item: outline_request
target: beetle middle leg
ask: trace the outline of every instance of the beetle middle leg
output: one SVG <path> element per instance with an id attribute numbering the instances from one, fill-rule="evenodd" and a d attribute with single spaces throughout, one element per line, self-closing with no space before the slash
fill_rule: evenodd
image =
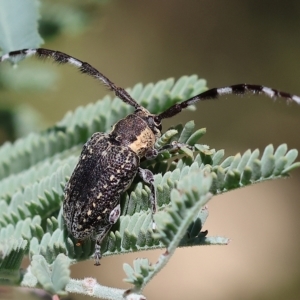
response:
<path id="1" fill-rule="evenodd" d="M 153 174 L 150 170 L 146 169 L 143 169 L 139 167 L 138 170 L 138 172 L 140 176 L 143 180 L 150 188 L 151 193 L 150 194 L 150 200 L 152 212 L 152 229 L 154 230 L 156 229 L 156 225 L 154 219 L 154 214 L 156 213 L 157 209 L 157 205 L 156 194 L 154 184 L 154 178 Z"/>

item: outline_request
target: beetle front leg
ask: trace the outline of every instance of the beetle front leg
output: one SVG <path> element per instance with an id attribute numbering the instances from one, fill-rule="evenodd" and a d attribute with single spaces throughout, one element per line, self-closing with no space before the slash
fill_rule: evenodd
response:
<path id="1" fill-rule="evenodd" d="M 154 230 L 156 229 L 156 225 L 154 219 L 154 214 L 156 213 L 157 209 L 157 205 L 156 194 L 154 184 L 154 178 L 153 174 L 150 170 L 146 169 L 143 169 L 139 167 L 138 170 L 138 172 L 140 176 L 143 180 L 150 188 L 151 193 L 150 194 L 150 200 L 152 212 L 152 229 Z"/>
<path id="2" fill-rule="evenodd" d="M 186 147 L 192 150 L 194 150 L 194 147 L 187 144 L 182 143 L 175 141 L 172 142 L 172 143 L 165 145 L 158 149 L 150 149 L 145 153 L 145 157 L 148 161 L 149 160 L 156 158 L 158 154 L 162 153 L 165 151 L 174 151 L 179 150 L 184 147 Z"/>

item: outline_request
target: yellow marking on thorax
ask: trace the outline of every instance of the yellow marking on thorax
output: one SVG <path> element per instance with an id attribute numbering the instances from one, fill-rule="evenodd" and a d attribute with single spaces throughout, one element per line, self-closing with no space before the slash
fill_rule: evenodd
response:
<path id="1" fill-rule="evenodd" d="M 130 149 L 134 151 L 138 156 L 142 156 L 144 155 L 146 150 L 153 147 L 155 143 L 155 136 L 151 129 L 147 127 L 137 136 L 137 137 L 135 141 L 129 145 L 128 145 Z"/>

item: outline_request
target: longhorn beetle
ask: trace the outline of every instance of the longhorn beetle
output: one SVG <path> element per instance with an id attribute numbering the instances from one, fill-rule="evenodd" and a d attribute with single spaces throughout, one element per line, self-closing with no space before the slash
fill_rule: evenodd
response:
<path id="1" fill-rule="evenodd" d="M 151 189 L 150 200 L 152 213 L 153 229 L 156 229 L 153 217 L 157 208 L 153 175 L 151 171 L 140 167 L 140 158 L 153 159 L 161 152 L 167 150 L 178 150 L 184 145 L 176 142 L 165 146 L 160 149 L 154 149 L 155 142 L 161 135 L 162 126 L 160 121 L 174 116 L 190 105 L 200 101 L 216 99 L 220 96 L 228 94 L 235 94 L 240 95 L 249 92 L 256 94 L 263 94 L 271 98 L 282 97 L 300 104 L 300 97 L 259 85 L 241 84 L 220 88 L 213 88 L 180 103 L 175 104 L 160 114 L 154 115 L 140 105 L 122 88 L 118 87 L 105 76 L 89 64 L 62 52 L 39 48 L 37 49 L 26 49 L 11 52 L 0 57 L 0 62 L 9 59 L 13 60 L 34 55 L 40 58 L 50 58 L 61 64 L 67 63 L 77 67 L 81 72 L 99 80 L 119 97 L 124 102 L 134 107 L 135 111 L 119 121 L 113 126 L 110 133 L 95 132 L 83 147 L 78 163 L 73 172 L 69 181 L 66 185 L 63 206 L 63 214 L 68 231 L 80 242 L 87 238 L 95 239 L 95 265 L 100 265 L 101 251 L 101 244 L 104 238 L 120 215 L 120 195 L 128 189 L 137 173 Z"/>

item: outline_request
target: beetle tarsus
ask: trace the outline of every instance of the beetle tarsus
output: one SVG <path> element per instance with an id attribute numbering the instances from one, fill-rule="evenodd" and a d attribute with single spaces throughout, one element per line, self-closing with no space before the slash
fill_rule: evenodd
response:
<path id="1" fill-rule="evenodd" d="M 101 251 L 101 246 L 97 243 L 99 242 L 96 242 L 95 247 L 94 259 L 95 261 L 94 265 L 96 266 L 100 266 L 101 265 L 100 262 L 101 256 L 102 258 Z"/>

